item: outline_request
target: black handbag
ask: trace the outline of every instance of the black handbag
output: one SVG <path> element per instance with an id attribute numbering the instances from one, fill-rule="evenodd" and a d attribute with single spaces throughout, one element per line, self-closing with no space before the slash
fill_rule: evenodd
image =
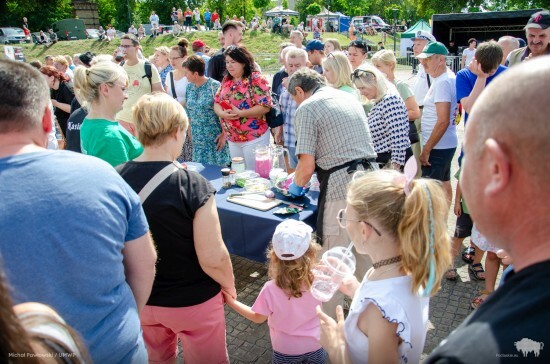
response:
<path id="1" fill-rule="evenodd" d="M 409 138 L 411 145 L 416 143 L 420 141 L 418 132 L 414 121 L 409 121 Z"/>
<path id="2" fill-rule="evenodd" d="M 272 101 L 272 106 L 269 111 L 265 116 L 267 124 L 268 124 L 269 128 L 275 128 L 280 126 L 284 124 L 283 114 L 279 103 L 275 94 L 270 90 L 270 93 Z M 251 89 L 252 79 L 250 76 L 248 86 L 249 96 L 252 100 L 253 94 Z"/>
<path id="3" fill-rule="evenodd" d="M 270 110 L 265 116 L 266 116 L 266 120 L 270 128 L 275 128 L 280 126 L 284 124 L 283 114 L 279 103 L 277 99 L 275 93 L 271 92 L 272 101 L 272 105 L 273 105 Z"/>

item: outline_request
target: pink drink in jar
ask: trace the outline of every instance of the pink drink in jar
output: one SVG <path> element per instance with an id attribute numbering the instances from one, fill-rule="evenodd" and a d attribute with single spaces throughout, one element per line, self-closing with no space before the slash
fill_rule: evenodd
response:
<path id="1" fill-rule="evenodd" d="M 257 154 L 255 161 L 255 172 L 259 174 L 262 178 L 269 178 L 269 174 L 271 169 L 271 161 L 269 157 L 269 155 L 266 155 L 264 159 L 263 156 L 258 156 Z"/>

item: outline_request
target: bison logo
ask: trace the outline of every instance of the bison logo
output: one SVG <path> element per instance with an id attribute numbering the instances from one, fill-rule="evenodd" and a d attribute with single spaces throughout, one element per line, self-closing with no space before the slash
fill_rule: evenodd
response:
<path id="1" fill-rule="evenodd" d="M 539 357 L 541 349 L 542 351 L 543 349 L 544 343 L 542 342 L 537 342 L 527 338 L 524 338 L 514 343 L 517 350 L 522 353 L 524 357 L 527 357 L 531 352 L 533 353 L 535 357 Z"/>

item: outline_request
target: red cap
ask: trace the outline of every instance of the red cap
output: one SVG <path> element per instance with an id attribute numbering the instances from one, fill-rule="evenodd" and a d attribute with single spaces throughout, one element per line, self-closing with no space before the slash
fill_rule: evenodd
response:
<path id="1" fill-rule="evenodd" d="M 196 48 L 200 48 L 205 46 L 205 44 L 202 40 L 198 39 L 199 40 L 195 40 L 192 44 L 193 47 Z"/>

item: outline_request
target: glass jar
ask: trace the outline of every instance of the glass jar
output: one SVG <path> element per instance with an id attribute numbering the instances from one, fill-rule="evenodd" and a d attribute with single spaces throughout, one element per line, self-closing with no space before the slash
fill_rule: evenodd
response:
<path id="1" fill-rule="evenodd" d="M 244 158 L 242 157 L 235 157 L 231 159 L 231 164 L 232 170 L 234 170 L 237 174 L 245 171 L 245 167 Z"/>
<path id="2" fill-rule="evenodd" d="M 232 187 L 230 173 L 230 169 L 228 168 L 223 168 L 222 170 L 221 168 L 222 178 L 222 187 L 227 189 Z"/>

